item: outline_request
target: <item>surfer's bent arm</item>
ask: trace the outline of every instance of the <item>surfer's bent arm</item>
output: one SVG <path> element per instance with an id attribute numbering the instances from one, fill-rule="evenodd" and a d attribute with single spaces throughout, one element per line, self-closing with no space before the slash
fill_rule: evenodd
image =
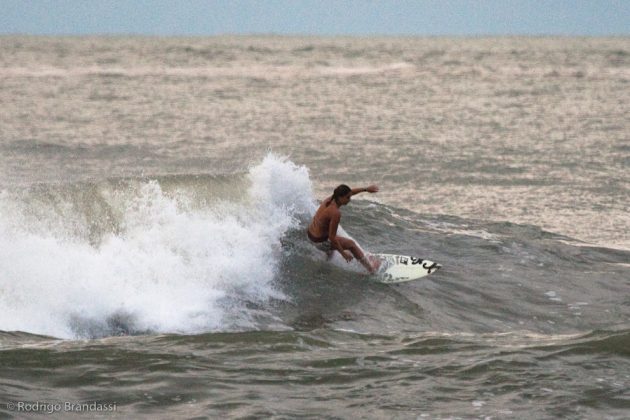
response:
<path id="1" fill-rule="evenodd" d="M 368 192 L 373 193 L 378 192 L 379 188 L 375 185 L 371 185 L 367 187 L 357 188 L 352 189 L 352 195 L 355 195 L 364 192 Z"/>
<path id="2" fill-rule="evenodd" d="M 333 248 L 339 252 L 345 257 L 344 250 L 341 245 L 337 239 L 337 231 L 340 220 L 340 214 L 338 213 L 333 215 L 330 221 L 328 238 Z"/>

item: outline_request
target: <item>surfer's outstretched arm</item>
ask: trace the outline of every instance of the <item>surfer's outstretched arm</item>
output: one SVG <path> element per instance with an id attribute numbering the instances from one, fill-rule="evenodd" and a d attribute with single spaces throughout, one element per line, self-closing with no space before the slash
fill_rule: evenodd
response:
<path id="1" fill-rule="evenodd" d="M 367 187 L 357 188 L 352 189 L 352 195 L 355 195 L 360 193 L 365 192 L 375 193 L 379 191 L 379 187 L 376 185 L 371 185 Z"/>

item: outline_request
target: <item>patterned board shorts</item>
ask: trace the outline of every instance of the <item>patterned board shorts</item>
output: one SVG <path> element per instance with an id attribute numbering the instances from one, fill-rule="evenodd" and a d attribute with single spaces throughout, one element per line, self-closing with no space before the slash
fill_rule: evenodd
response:
<path id="1" fill-rule="evenodd" d="M 313 242 L 316 248 L 324 252 L 329 253 L 333 251 L 332 244 L 329 242 L 331 241 L 325 240 L 327 241 L 315 243 Z"/>
<path id="2" fill-rule="evenodd" d="M 307 235 L 311 243 L 318 249 L 324 252 L 329 253 L 333 251 L 334 250 L 330 241 L 326 240 L 319 242 L 314 241 L 312 236 L 311 236 L 310 232 L 307 231 Z"/>

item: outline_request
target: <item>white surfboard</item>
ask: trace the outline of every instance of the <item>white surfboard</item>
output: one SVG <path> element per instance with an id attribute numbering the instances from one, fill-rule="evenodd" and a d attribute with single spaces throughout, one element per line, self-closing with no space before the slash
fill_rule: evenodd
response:
<path id="1" fill-rule="evenodd" d="M 426 276 L 438 270 L 441 265 L 431 261 L 408 256 L 389 254 L 371 254 L 369 258 L 377 258 L 382 261 L 378 271 L 373 275 L 374 281 L 382 283 L 397 283 L 415 280 Z"/>

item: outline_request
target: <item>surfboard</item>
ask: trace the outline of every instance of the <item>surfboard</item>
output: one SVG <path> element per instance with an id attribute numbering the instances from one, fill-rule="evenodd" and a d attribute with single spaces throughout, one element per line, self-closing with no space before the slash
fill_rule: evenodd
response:
<path id="1" fill-rule="evenodd" d="M 382 283 L 400 283 L 419 279 L 433 273 L 439 269 L 441 265 L 431 261 L 423 259 L 407 256 L 391 254 L 371 254 L 369 258 L 378 258 L 381 262 L 379 269 L 373 276 L 374 281 Z"/>

